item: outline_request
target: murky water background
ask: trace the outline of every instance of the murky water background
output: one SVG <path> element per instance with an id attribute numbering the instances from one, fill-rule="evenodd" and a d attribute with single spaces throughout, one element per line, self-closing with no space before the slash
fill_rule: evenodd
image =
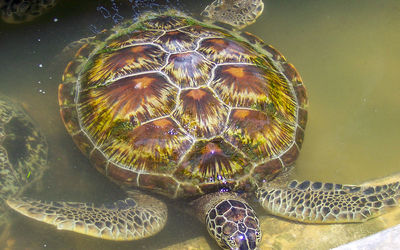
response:
<path id="1" fill-rule="evenodd" d="M 400 171 L 400 130 L 400 81 L 398 76 L 400 64 L 400 2 L 396 0 L 341 0 L 331 1 L 301 0 L 265 0 L 266 10 L 256 23 L 245 29 L 259 36 L 284 54 L 289 61 L 293 63 L 302 76 L 309 93 L 309 119 L 305 140 L 295 173 L 297 178 L 348 183 L 359 183 L 363 181 L 392 174 Z M 113 15 L 117 13 L 112 7 L 112 1 L 70 1 L 64 2 L 37 21 L 21 25 L 0 24 L 0 92 L 19 101 L 37 122 L 49 141 L 49 169 L 37 191 L 31 189 L 28 195 L 42 199 L 104 202 L 123 197 L 123 193 L 93 168 L 85 157 L 78 150 L 65 130 L 58 113 L 57 88 L 63 68 L 62 59 L 57 56 L 62 49 L 71 42 L 94 34 L 93 32 L 113 25 L 112 17 L 106 18 L 107 13 L 95 9 L 102 5 Z M 56 231 L 53 227 L 38 223 L 14 214 L 14 219 L 8 241 L 0 243 L 0 248 L 9 245 L 12 249 L 156 249 L 207 233 L 202 225 L 187 215 L 171 210 L 167 228 L 155 237 L 135 242 L 113 242 L 94 239 L 67 232 Z M 200 1 L 184 1 L 190 11 L 199 11 L 208 2 L 201 2 L 202 6 L 196 6 Z M 122 17 L 130 18 L 131 12 L 127 2 L 117 10 Z"/>

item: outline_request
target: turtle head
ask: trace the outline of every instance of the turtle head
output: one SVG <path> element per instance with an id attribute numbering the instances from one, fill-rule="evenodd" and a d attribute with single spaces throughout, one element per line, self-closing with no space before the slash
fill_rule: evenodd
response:
<path id="1" fill-rule="evenodd" d="M 232 199 L 227 200 L 223 200 L 211 209 L 209 211 L 206 215 L 206 222 L 207 228 L 212 237 L 216 240 L 221 247 L 225 249 L 241 249 L 239 250 L 257 249 L 261 239 L 261 232 L 259 222 L 253 209 L 243 201 Z"/>

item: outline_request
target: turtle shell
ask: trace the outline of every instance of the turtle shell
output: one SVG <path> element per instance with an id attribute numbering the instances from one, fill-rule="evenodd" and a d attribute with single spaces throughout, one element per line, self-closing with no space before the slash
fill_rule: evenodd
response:
<path id="1" fill-rule="evenodd" d="M 246 32 L 239 33 L 183 16 L 163 14 L 144 17 L 136 23 L 125 23 L 88 40 L 77 50 L 75 57 L 66 67 L 59 90 L 59 102 L 64 123 L 76 144 L 90 159 L 97 169 L 119 183 L 149 189 L 174 197 L 199 195 L 223 188 L 234 190 L 252 188 L 254 183 L 265 181 L 284 167 L 294 163 L 302 143 L 307 113 L 306 91 L 296 70 L 281 54 L 258 38 Z"/>

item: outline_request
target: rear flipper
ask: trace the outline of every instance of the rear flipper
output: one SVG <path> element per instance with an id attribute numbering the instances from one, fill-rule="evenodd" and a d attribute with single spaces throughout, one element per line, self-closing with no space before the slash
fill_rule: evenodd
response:
<path id="1" fill-rule="evenodd" d="M 61 230 L 68 230 L 87 235 L 104 239 L 120 241 L 141 239 L 151 236 L 159 232 L 165 225 L 167 218 L 167 208 L 165 204 L 158 200 L 147 195 L 139 194 L 132 198 L 128 198 L 122 201 L 118 201 L 109 205 L 104 205 L 97 207 L 90 203 L 68 202 L 45 202 L 27 199 L 18 199 L 8 200 L 7 203 L 12 209 L 26 216 L 55 226 Z"/>
<path id="2" fill-rule="evenodd" d="M 357 186 L 305 181 L 300 183 L 296 181 L 292 181 L 284 188 L 267 184 L 257 191 L 257 196 L 261 204 L 266 210 L 272 214 L 283 217 L 304 222 L 315 223 L 337 223 L 362 222 L 374 217 L 378 216 L 389 208 L 398 206 L 400 198 L 400 186 L 399 182 L 394 182 L 386 185 L 366 186 Z"/>

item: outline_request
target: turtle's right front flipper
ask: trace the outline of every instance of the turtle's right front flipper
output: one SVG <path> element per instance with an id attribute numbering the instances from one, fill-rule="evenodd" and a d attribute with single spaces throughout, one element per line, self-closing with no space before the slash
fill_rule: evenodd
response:
<path id="1" fill-rule="evenodd" d="M 304 222 L 315 223 L 333 223 L 362 222 L 379 215 L 388 208 L 398 206 L 400 198 L 400 182 L 394 182 L 389 184 L 372 186 L 357 186 L 305 181 L 300 183 L 296 181 L 292 181 L 287 187 L 278 187 L 267 184 L 257 191 L 257 196 L 262 206 L 269 212 L 275 215 Z"/>
<path id="2" fill-rule="evenodd" d="M 160 231 L 165 225 L 167 218 L 167 208 L 165 204 L 155 198 L 145 195 L 141 195 L 136 197 L 118 201 L 109 205 L 104 205 L 97 207 L 92 204 L 75 202 L 46 202 L 28 199 L 18 199 L 8 200 L 7 204 L 16 211 L 26 216 L 55 226 L 61 230 L 68 230 L 95 237 L 111 240 L 121 241 L 141 239 L 154 235 Z"/>

